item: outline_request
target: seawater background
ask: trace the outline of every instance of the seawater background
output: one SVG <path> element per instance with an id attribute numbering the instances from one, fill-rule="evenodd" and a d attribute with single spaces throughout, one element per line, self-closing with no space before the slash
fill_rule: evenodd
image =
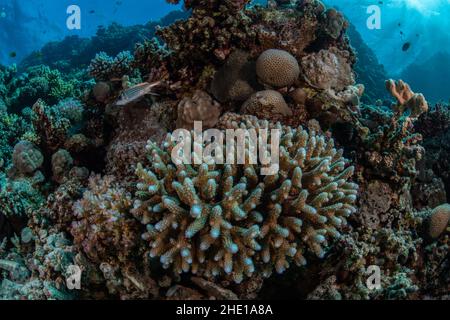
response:
<path id="1" fill-rule="evenodd" d="M 124 25 L 142 24 L 152 20 L 157 20 L 169 12 L 180 7 L 168 4 L 163 0 L 47 0 L 0 0 L 0 63 L 7 64 L 18 62 L 29 53 L 41 47 L 49 41 L 60 40 L 69 35 L 90 36 L 94 34 L 99 26 L 117 22 Z M 450 0 L 392 0 L 388 1 L 366 0 L 323 0 L 327 5 L 339 8 L 356 27 L 366 42 L 375 52 L 379 60 L 385 67 L 391 77 L 399 76 L 412 63 L 417 65 L 435 57 L 438 53 L 443 52 L 450 56 Z M 66 9 L 71 4 L 80 5 L 82 12 L 82 29 L 78 31 L 71 31 L 66 28 Z M 366 11 L 368 6 L 374 4 L 380 6 L 382 14 L 382 30 L 369 30 L 366 25 L 368 15 Z M 401 47 L 408 41 L 412 47 L 406 52 Z M 450 74 L 450 65 L 443 64 L 441 68 Z M 17 57 L 11 59 L 10 52 L 17 52 Z M 446 79 L 437 79 L 440 82 L 450 81 L 450 75 Z M 256 1 L 263 4 L 264 0 Z M 449 95 L 442 99 L 449 99 Z"/>

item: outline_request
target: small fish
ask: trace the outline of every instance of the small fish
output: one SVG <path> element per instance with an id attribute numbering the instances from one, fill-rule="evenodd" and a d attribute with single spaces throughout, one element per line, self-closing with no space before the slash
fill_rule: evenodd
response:
<path id="1" fill-rule="evenodd" d="M 15 58 L 17 55 L 18 54 L 14 51 L 13 51 L 9 53 L 9 57 L 11 58 Z"/>
<path id="2" fill-rule="evenodd" d="M 94 14 L 95 12 L 95 10 L 90 10 L 89 12 L 90 14 Z"/>
<path id="3" fill-rule="evenodd" d="M 0 18 L 6 18 L 6 13 L 7 12 L 4 11 L 0 12 Z"/>
<path id="4" fill-rule="evenodd" d="M 116 103 L 117 106 L 124 106 L 133 103 L 137 101 L 146 95 L 150 94 L 153 95 L 158 95 L 153 92 L 152 93 L 152 89 L 160 85 L 160 82 L 151 83 L 145 82 L 140 84 L 139 84 L 132 87 L 123 91 L 119 99 Z"/>
<path id="5" fill-rule="evenodd" d="M 410 42 L 406 42 L 402 47 L 402 51 L 406 52 L 407 51 L 410 49 L 411 45 L 411 44 Z"/>

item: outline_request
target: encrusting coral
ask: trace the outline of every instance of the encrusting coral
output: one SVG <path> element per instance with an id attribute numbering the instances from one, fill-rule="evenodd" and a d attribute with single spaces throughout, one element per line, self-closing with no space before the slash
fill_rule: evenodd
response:
<path id="1" fill-rule="evenodd" d="M 278 174 L 265 177 L 259 174 L 262 166 L 247 164 L 241 167 L 234 165 L 194 165 L 174 164 L 170 157 L 175 144 L 169 140 L 160 148 L 150 141 L 148 147 L 150 165 L 147 169 L 140 165 L 137 170 L 139 180 L 133 212 L 148 228 L 143 237 L 150 245 L 150 256 L 159 258 L 165 268 L 171 267 L 176 273 L 191 272 L 208 276 L 229 275 L 237 284 L 258 271 L 268 276 L 275 270 L 281 274 L 293 263 L 300 265 L 306 264 L 305 255 L 310 252 L 322 258 L 325 254 L 328 241 L 339 238 L 341 229 L 346 225 L 346 219 L 357 211 L 353 205 L 356 200 L 357 185 L 349 181 L 354 170 L 334 147 L 333 141 L 306 131 L 301 128 L 294 129 L 277 125 L 282 134 L 280 149 L 280 170 Z M 259 131 L 270 126 L 267 122 L 249 122 L 239 127 Z"/>
<path id="2" fill-rule="evenodd" d="M 178 108 L 177 128 L 182 128 L 191 130 L 194 129 L 194 121 L 202 121 L 203 128 L 208 129 L 214 127 L 218 122 L 221 112 L 221 107 L 219 103 L 211 98 L 206 92 L 197 90 L 191 98 L 187 97 L 180 101 Z"/>

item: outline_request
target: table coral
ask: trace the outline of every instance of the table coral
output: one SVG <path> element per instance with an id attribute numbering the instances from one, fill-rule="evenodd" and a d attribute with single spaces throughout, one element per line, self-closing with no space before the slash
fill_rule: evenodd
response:
<path id="1" fill-rule="evenodd" d="M 191 272 L 212 277 L 225 274 L 231 276 L 238 284 L 247 276 L 260 272 L 269 277 L 273 269 L 282 274 L 293 262 L 299 265 L 306 264 L 305 255 L 309 252 L 323 258 L 329 241 L 340 236 L 339 230 L 346 224 L 346 219 L 356 211 L 354 204 L 357 193 L 357 185 L 348 181 L 353 173 L 353 167 L 348 167 L 341 151 L 336 150 L 332 141 L 300 129 L 278 126 L 282 132 L 280 173 L 265 177 L 259 175 L 260 166 L 247 164 L 241 168 L 231 165 L 173 165 L 170 155 L 174 145 L 168 142 L 161 148 L 149 141 L 148 149 L 151 167 L 145 168 L 141 165 L 136 169 L 139 180 L 133 212 L 147 227 L 147 231 L 142 237 L 151 244 L 150 256 L 159 258 L 165 268 L 172 267 L 176 273 Z M 248 127 L 258 130 L 267 127 L 267 123 L 255 126 L 247 122 Z"/>

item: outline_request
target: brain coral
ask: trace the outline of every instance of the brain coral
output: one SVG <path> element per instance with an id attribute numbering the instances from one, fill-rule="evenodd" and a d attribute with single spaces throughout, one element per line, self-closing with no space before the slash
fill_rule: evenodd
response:
<path id="1" fill-rule="evenodd" d="M 436 207 L 432 212 L 429 218 L 428 229 L 428 234 L 431 238 L 435 239 L 439 237 L 446 229 L 449 223 L 450 217 L 450 204 L 443 204 L 443 205 Z"/>
<path id="2" fill-rule="evenodd" d="M 272 90 L 264 90 L 256 93 L 249 98 L 243 105 L 241 109 L 241 113 L 246 114 L 254 115 L 260 118 L 273 118 L 274 115 L 288 116 L 292 115 L 292 111 L 287 104 L 283 96 L 279 92 Z"/>
<path id="3" fill-rule="evenodd" d="M 238 284 L 246 277 L 256 273 L 268 277 L 275 270 L 281 274 L 293 263 L 303 266 L 306 262 L 305 253 L 309 252 L 323 258 L 329 240 L 340 236 L 340 230 L 347 223 L 346 219 L 356 211 L 354 204 L 357 197 L 357 185 L 348 181 L 355 169 L 348 166 L 342 152 L 335 149 L 333 141 L 298 128 L 282 127 L 278 124 L 276 128 L 282 131 L 280 147 L 280 173 L 270 176 L 260 176 L 261 165 L 175 165 L 170 158 L 175 144 L 168 138 L 161 148 L 149 140 L 148 148 L 150 164 L 146 167 L 139 165 L 137 172 L 139 179 L 133 213 L 148 228 L 142 238 L 150 243 L 150 257 L 158 257 L 165 268 L 172 268 L 177 273 L 190 272 L 212 277 L 226 274 Z M 257 132 L 269 126 L 267 122 L 249 122 L 240 124 L 241 128 L 254 128 Z"/>
<path id="4" fill-rule="evenodd" d="M 258 59 L 256 65 L 256 71 L 259 78 L 263 83 L 278 88 L 280 88 L 292 85 L 298 78 L 300 73 L 300 68 L 298 62 L 295 57 L 288 52 L 283 50 L 269 49 L 261 54 Z"/>

